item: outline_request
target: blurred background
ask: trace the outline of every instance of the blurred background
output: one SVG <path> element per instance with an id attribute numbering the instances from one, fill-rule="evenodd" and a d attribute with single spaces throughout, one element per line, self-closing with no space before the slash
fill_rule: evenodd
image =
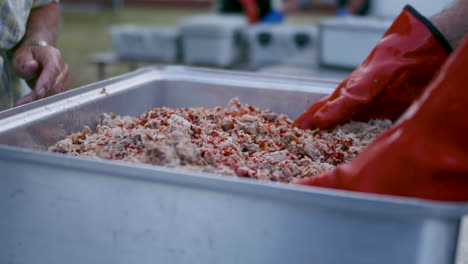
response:
<path id="1" fill-rule="evenodd" d="M 450 0 L 339 1 L 331 0 L 268 0 L 269 4 L 260 21 L 249 23 L 250 17 L 243 11 L 230 7 L 227 0 L 61 0 L 63 16 L 63 24 L 58 42 L 58 46 L 71 68 L 71 89 L 150 65 L 178 64 L 295 75 L 341 78 L 345 76 L 364 59 L 405 4 L 412 4 L 426 16 L 430 16 L 450 4 Z"/>

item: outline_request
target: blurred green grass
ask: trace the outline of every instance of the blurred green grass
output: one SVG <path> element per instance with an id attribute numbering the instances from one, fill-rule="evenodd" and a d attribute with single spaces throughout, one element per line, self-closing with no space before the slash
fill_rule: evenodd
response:
<path id="1" fill-rule="evenodd" d="M 89 59 L 91 55 L 97 52 L 113 50 L 109 32 L 110 25 L 131 23 L 138 24 L 156 24 L 172 26 L 178 25 L 179 21 L 187 17 L 210 12 L 210 10 L 184 9 L 168 8 L 149 8 L 124 8 L 116 12 L 109 10 L 102 10 L 94 12 L 79 12 L 67 10 L 63 10 L 63 23 L 57 45 L 70 67 L 70 88 L 74 88 L 89 84 L 98 81 L 96 66 L 90 63 Z M 288 20 L 293 23 L 312 23 L 325 15 L 320 15 L 302 14 L 300 13 L 289 16 Z M 109 65 L 106 70 L 107 77 L 119 75 L 128 71 L 128 66 L 121 64 Z"/>
<path id="2" fill-rule="evenodd" d="M 63 11 L 63 20 L 60 34 L 57 45 L 70 67 L 70 88 L 75 88 L 98 81 L 96 71 L 95 65 L 89 63 L 89 59 L 92 54 L 102 51 L 108 51 L 112 49 L 112 45 L 109 33 L 110 26 L 114 24 L 123 24 L 127 23 L 146 24 L 176 25 L 179 21 L 185 17 L 208 12 L 201 10 L 142 8 L 124 8 L 117 12 L 110 10 L 101 10 L 97 12 L 77 12 L 66 10 Z M 128 71 L 128 67 L 124 65 L 111 65 L 107 70 L 107 77 L 118 75 Z"/>

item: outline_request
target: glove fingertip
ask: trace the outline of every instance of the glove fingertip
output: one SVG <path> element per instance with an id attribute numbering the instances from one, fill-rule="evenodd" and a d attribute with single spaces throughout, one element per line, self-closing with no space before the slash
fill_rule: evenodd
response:
<path id="1" fill-rule="evenodd" d="M 350 121 L 353 116 L 360 111 L 365 104 L 360 101 L 351 99 L 347 97 L 341 97 L 337 99 L 326 104 L 316 112 L 313 118 L 313 121 L 316 126 L 321 129 L 331 129 L 340 124 Z"/>
<path id="2" fill-rule="evenodd" d="M 303 114 L 293 122 L 293 126 L 297 127 L 301 129 L 313 129 L 316 127 L 313 125 L 312 118 L 309 116 L 311 115 Z"/>
<path id="3" fill-rule="evenodd" d="M 320 129 L 325 130 L 331 129 L 338 125 L 342 123 L 343 121 L 341 117 L 333 116 L 328 113 L 324 114 L 320 111 L 315 114 L 310 122 L 316 127 Z"/>
<path id="4" fill-rule="evenodd" d="M 323 98 L 314 104 L 310 107 L 294 121 L 293 125 L 302 129 L 315 129 L 316 127 L 314 124 L 314 116 L 319 109 L 320 109 L 326 104 L 329 97 L 328 96 L 324 98 Z"/>
<path id="5" fill-rule="evenodd" d="M 336 182 L 336 178 L 334 174 L 329 172 L 321 175 L 313 176 L 310 177 L 301 181 L 297 182 L 298 185 L 313 186 L 331 188 L 336 188 L 337 186 Z"/>

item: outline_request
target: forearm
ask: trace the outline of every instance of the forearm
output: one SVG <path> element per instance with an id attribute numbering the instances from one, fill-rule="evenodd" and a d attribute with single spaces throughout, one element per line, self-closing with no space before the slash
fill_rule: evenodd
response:
<path id="1" fill-rule="evenodd" d="M 45 41 L 51 45 L 55 46 L 57 39 L 58 33 L 60 26 L 60 6 L 56 3 L 50 3 L 50 4 L 36 8 L 32 9 L 28 21 L 24 40 L 41 40 Z"/>
<path id="2" fill-rule="evenodd" d="M 458 0 L 449 8 L 436 15 L 431 19 L 434 25 L 437 27 L 452 46 L 454 48 L 460 43 L 466 33 L 468 33 L 468 0 Z"/>

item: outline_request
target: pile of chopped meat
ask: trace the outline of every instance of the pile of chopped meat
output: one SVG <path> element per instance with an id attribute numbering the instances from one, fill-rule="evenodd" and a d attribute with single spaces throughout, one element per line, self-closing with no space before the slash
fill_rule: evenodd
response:
<path id="1" fill-rule="evenodd" d="M 289 182 L 296 182 L 306 177 L 323 173 L 332 169 L 342 163 L 352 160 L 368 145 L 371 140 L 391 125 L 390 120 L 373 120 L 367 123 L 353 122 L 340 126 L 331 131 L 313 130 L 302 130 L 292 126 L 292 121 L 287 116 L 247 105 L 241 105 L 237 99 L 232 99 L 225 108 L 217 107 L 213 109 L 200 107 L 194 108 L 171 109 L 166 107 L 147 110 L 144 114 L 134 117 L 105 114 L 94 132 L 87 126 L 83 131 L 72 135 L 50 147 L 49 151 L 67 153 L 73 155 L 93 157 L 182 168 L 228 175 L 234 175 L 272 181 Z"/>

